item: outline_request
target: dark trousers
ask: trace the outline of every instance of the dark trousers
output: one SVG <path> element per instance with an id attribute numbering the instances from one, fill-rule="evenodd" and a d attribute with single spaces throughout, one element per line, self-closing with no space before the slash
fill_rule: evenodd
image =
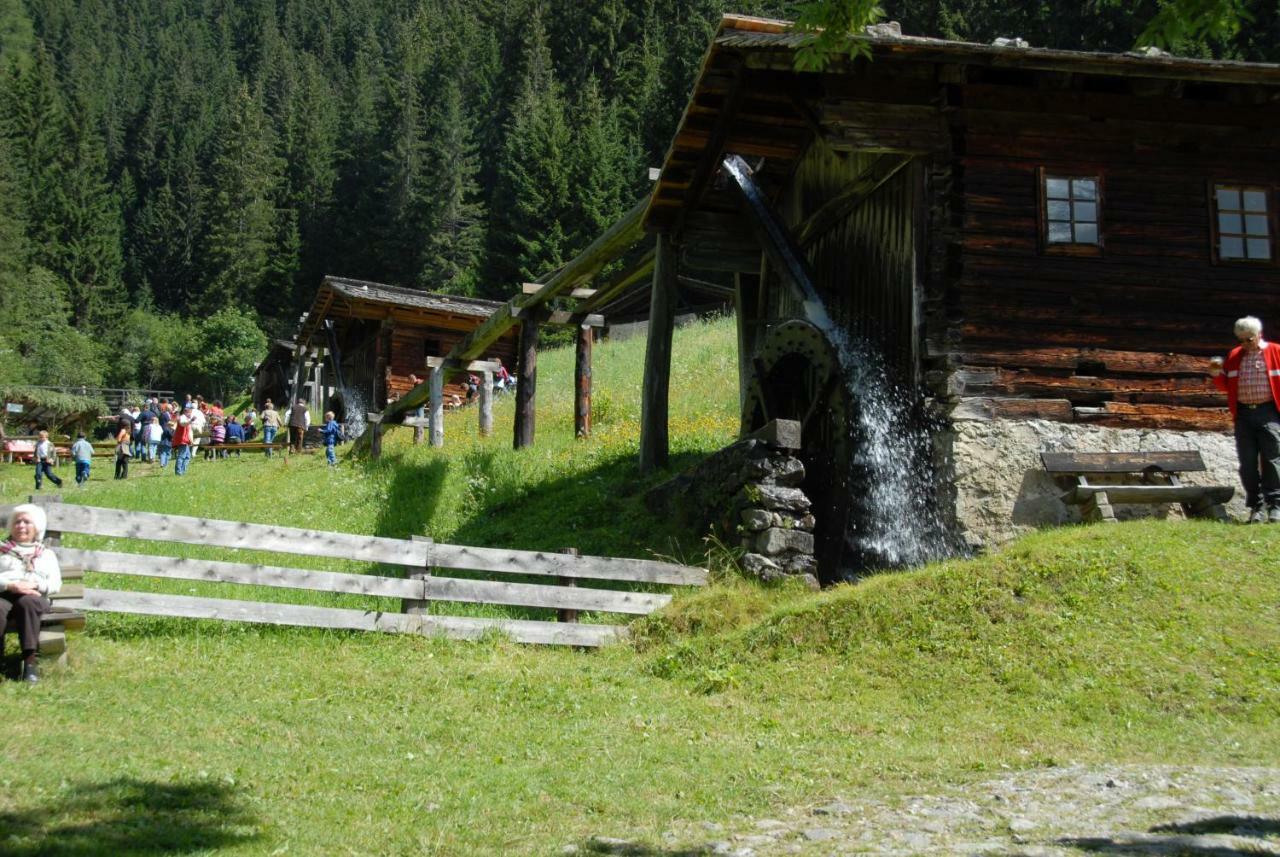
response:
<path id="1" fill-rule="evenodd" d="M 38 650 L 39 644 L 40 616 L 49 609 L 51 603 L 46 597 L 38 595 L 20 595 L 8 591 L 0 593 L 0 654 L 3 653 L 3 633 L 10 622 L 18 634 L 23 655 L 28 655 Z"/>
<path id="2" fill-rule="evenodd" d="M 130 456 L 117 454 L 115 470 L 115 479 L 126 479 L 128 475 L 128 471 Z"/>
<path id="3" fill-rule="evenodd" d="M 38 461 L 36 464 L 35 477 L 35 489 L 40 491 L 43 478 L 47 476 L 50 481 L 60 488 L 62 484 L 61 480 L 53 471 L 51 463 L 46 461 Z"/>
<path id="4" fill-rule="evenodd" d="M 1235 438 L 1240 466 L 1240 474 L 1248 506 L 1253 509 L 1261 507 L 1280 508 L 1280 413 L 1273 402 L 1253 407 L 1238 405 L 1235 423 Z"/>
<path id="5" fill-rule="evenodd" d="M 292 448 L 297 452 L 301 452 L 303 447 L 303 441 L 305 433 L 305 428 L 301 426 L 297 426 L 289 425 L 289 441 Z"/>

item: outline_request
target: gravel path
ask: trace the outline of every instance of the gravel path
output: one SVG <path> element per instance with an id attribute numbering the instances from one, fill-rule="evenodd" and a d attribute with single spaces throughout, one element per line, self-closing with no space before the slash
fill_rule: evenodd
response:
<path id="1" fill-rule="evenodd" d="M 1280 768 L 1226 768 L 1158 766 L 1072 766 L 1015 773 L 942 793 L 887 800 L 864 797 L 834 799 L 809 807 L 795 808 L 774 818 L 742 819 L 728 826 L 710 825 L 669 832 L 661 845 L 600 837 L 583 844 L 566 846 L 565 853 L 605 853 L 660 857 L 713 854 L 746 857 L 777 854 L 978 855 L 997 857 L 1063 857 L 1067 855 L 1165 855 L 1171 857 L 1243 857 L 1247 855 L 1280 855 Z"/>

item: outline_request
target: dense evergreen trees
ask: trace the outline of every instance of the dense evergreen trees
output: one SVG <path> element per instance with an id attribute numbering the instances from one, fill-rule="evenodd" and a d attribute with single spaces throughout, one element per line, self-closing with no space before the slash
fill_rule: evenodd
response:
<path id="1" fill-rule="evenodd" d="M 274 334 L 290 330 L 325 272 L 458 293 L 506 297 L 524 280 L 542 276 L 583 247 L 646 190 L 645 168 L 660 162 L 715 23 L 722 11 L 794 17 L 800 3 L 781 0 L 404 0 L 205 0 L 0 0 L 0 380 L 171 383 L 193 342 L 209 343 L 206 327 L 241 351 L 258 341 L 244 332 L 248 323 Z M 1001 34 L 1071 48 L 1127 49 L 1161 8 L 1200 0 L 997 3 L 992 0 L 889 0 L 880 5 L 909 32 L 986 40 Z M 1232 36 L 1196 35 L 1185 50 L 1275 60 L 1277 14 L 1260 2 L 1245 2 L 1256 21 Z M 205 367 L 219 385 L 234 383 L 216 360 Z"/>

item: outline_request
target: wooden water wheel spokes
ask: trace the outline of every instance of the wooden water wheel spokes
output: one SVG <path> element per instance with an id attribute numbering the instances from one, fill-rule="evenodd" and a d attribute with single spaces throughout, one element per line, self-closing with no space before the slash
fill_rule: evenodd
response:
<path id="1" fill-rule="evenodd" d="M 801 422 L 803 448 L 799 456 L 806 466 L 806 477 L 802 487 L 812 504 L 817 523 L 815 538 L 820 577 L 824 583 L 841 580 L 846 549 L 846 533 L 853 504 L 850 486 L 855 445 L 851 428 L 857 424 L 838 349 L 811 323 L 796 318 L 771 326 L 754 358 L 742 414 L 744 432 L 751 432 L 773 419 L 789 419 Z"/>

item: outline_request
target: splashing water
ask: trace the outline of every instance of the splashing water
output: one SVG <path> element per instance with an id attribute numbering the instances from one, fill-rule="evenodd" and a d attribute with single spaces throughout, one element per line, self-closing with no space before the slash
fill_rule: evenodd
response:
<path id="1" fill-rule="evenodd" d="M 367 402 L 362 393 L 355 389 L 344 387 L 340 392 L 345 412 L 343 426 L 345 437 L 352 439 L 360 437 L 367 430 Z"/>
<path id="2" fill-rule="evenodd" d="M 922 418 L 919 395 L 913 389 L 891 382 L 882 357 L 862 341 L 853 342 L 845 331 L 837 329 L 827 332 L 838 352 L 854 412 L 854 424 L 849 427 L 851 447 L 854 451 L 848 483 L 855 492 L 855 512 L 850 515 L 845 539 L 858 555 L 857 571 L 917 565 L 955 554 L 957 548 L 940 512 L 933 491 L 936 478 L 930 457 L 931 439 L 928 427 Z"/>

